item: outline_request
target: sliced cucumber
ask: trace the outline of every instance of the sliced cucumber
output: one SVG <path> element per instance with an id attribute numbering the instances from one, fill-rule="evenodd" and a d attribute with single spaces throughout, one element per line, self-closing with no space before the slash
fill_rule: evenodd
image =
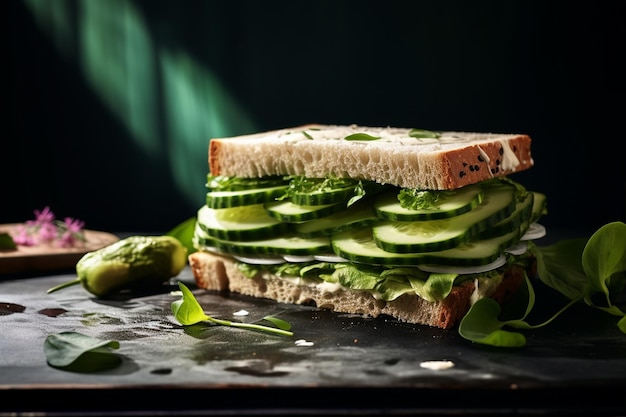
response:
<path id="1" fill-rule="evenodd" d="M 288 201 L 275 201 L 263 204 L 266 210 L 270 216 L 284 222 L 300 222 L 323 218 L 324 217 L 340 211 L 345 210 L 345 203 L 338 203 L 323 205 L 298 205 Z"/>
<path id="2" fill-rule="evenodd" d="M 388 192 L 377 197 L 374 205 L 376 212 L 380 218 L 395 221 L 409 221 L 432 220 L 452 217 L 462 214 L 471 210 L 477 206 L 482 202 L 483 196 L 482 188 L 478 185 L 472 185 L 453 191 L 442 192 L 435 208 L 429 209 L 417 209 L 403 208 L 397 197 L 398 192 Z"/>
<path id="3" fill-rule="evenodd" d="M 206 194 L 206 204 L 209 208 L 218 209 L 230 208 L 234 207 L 250 205 L 261 204 L 272 201 L 279 197 L 283 196 L 288 187 L 287 185 L 276 186 L 243 190 L 231 191 L 211 191 Z"/>
<path id="4" fill-rule="evenodd" d="M 339 256 L 353 262 L 378 265 L 395 266 L 414 266 L 434 264 L 458 266 L 470 266 L 485 265 L 497 260 L 502 253 L 504 248 L 510 246 L 519 240 L 519 230 L 513 231 L 508 234 L 494 238 L 464 243 L 454 248 L 432 252 L 410 253 L 396 253 L 388 252 L 378 247 L 370 229 L 363 229 L 346 231 L 333 236 L 331 240 L 334 252 Z"/>
<path id="5" fill-rule="evenodd" d="M 525 195 L 521 201 L 517 201 L 515 209 L 511 215 L 495 224 L 485 229 L 478 234 L 477 238 L 481 239 L 485 239 L 506 234 L 521 227 L 530 220 L 533 204 L 534 194 L 529 192 Z"/>
<path id="6" fill-rule="evenodd" d="M 414 253 L 438 251 L 453 248 L 464 242 L 468 241 L 482 231 L 487 229 L 495 223 L 509 217 L 516 207 L 515 188 L 507 183 L 484 187 L 484 199 L 482 203 L 470 211 L 451 218 L 410 222 L 388 221 L 372 226 L 372 232 L 377 245 L 385 251 L 397 253 Z"/>
<path id="7" fill-rule="evenodd" d="M 299 223 L 293 226 L 296 234 L 302 237 L 310 237 L 327 236 L 345 230 L 362 227 L 367 227 L 372 225 L 379 221 L 371 205 L 371 201 L 361 201 L 349 208 L 316 220 Z"/>
<path id="8" fill-rule="evenodd" d="M 206 187 L 210 191 L 237 191 L 271 187 L 284 185 L 288 185 L 289 181 L 282 176 L 269 176 L 258 178 L 246 178 L 222 176 L 214 176 L 208 173 Z"/>
<path id="9" fill-rule="evenodd" d="M 241 255 L 246 256 L 255 255 L 290 255 L 299 256 L 312 255 L 331 252 L 330 240 L 326 237 L 304 239 L 292 234 L 284 234 L 274 238 L 251 241 L 233 241 L 218 239 L 208 235 L 200 231 L 196 231 L 195 238 L 195 243 L 200 249 L 204 247 L 211 248 L 216 248 L 220 251 L 228 253 L 232 255 Z"/>
<path id="10" fill-rule="evenodd" d="M 540 217 L 547 213 L 547 199 L 545 194 L 537 192 L 533 192 L 534 198 L 533 204 L 532 215 L 529 223 L 534 223 L 538 221 Z"/>
<path id="11" fill-rule="evenodd" d="M 269 235 L 277 235 L 283 233 L 288 230 L 289 226 L 268 215 L 262 204 L 253 205 L 223 209 L 214 209 L 204 206 L 198 210 L 197 217 L 197 224 L 207 235 L 218 239 L 231 240 L 255 240 L 263 238 Z"/>

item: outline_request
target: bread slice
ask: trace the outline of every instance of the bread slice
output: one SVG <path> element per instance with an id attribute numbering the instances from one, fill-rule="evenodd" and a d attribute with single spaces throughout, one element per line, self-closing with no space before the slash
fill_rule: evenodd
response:
<path id="1" fill-rule="evenodd" d="M 390 184 L 406 188 L 438 190 L 455 189 L 495 177 L 508 175 L 532 167 L 531 138 L 524 134 L 471 133 L 465 132 L 438 132 L 439 137 L 413 137 L 409 128 L 349 126 L 312 124 L 292 128 L 235 137 L 211 139 L 209 146 L 209 166 L 212 175 L 234 176 L 251 178 L 276 175 L 302 175 L 313 178 L 332 176 L 375 181 L 382 184 Z M 351 140 L 346 138 L 355 134 L 366 134 L 359 137 L 368 140 Z"/>
<path id="2" fill-rule="evenodd" d="M 448 329 L 457 325 L 468 310 L 473 299 L 477 293 L 475 280 L 467 280 L 462 285 L 456 286 L 444 300 L 434 302 L 428 301 L 414 294 L 405 294 L 395 300 L 387 302 L 376 297 L 368 291 L 351 290 L 330 284 L 314 285 L 306 285 L 294 280 L 284 279 L 266 272 L 260 272 L 253 278 L 246 277 L 237 267 L 237 261 L 230 257 L 199 250 L 189 255 L 189 264 L 198 287 L 203 289 L 238 293 L 243 295 L 274 300 L 281 303 L 307 305 L 342 313 L 356 314 L 370 317 L 389 316 L 403 322 L 418 324 Z M 512 265 L 499 270 L 500 275 L 486 279 L 479 287 L 481 295 L 491 297 L 501 304 L 518 289 L 524 278 L 524 269 L 518 265 Z"/>

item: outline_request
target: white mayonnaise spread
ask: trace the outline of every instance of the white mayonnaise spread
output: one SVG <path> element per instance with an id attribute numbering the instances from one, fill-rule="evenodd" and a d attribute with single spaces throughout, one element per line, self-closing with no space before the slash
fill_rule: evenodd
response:
<path id="1" fill-rule="evenodd" d="M 521 163 L 511 148 L 508 141 L 501 140 L 500 142 L 502 146 L 503 152 L 504 150 L 502 157 L 501 168 L 506 171 L 513 170 Z"/>
<path id="2" fill-rule="evenodd" d="M 333 293 L 345 288 L 341 284 L 337 283 L 332 283 L 324 281 L 320 282 L 319 280 L 311 279 L 307 279 L 297 276 L 282 276 L 279 278 L 287 281 L 294 285 L 301 286 L 317 287 L 321 291 L 329 293 Z"/>
<path id="3" fill-rule="evenodd" d="M 478 147 L 480 154 L 485 161 L 486 161 L 487 165 L 489 165 L 490 159 L 486 152 L 479 146 Z M 489 170 L 490 175 L 493 177 L 493 174 L 491 170 Z"/>

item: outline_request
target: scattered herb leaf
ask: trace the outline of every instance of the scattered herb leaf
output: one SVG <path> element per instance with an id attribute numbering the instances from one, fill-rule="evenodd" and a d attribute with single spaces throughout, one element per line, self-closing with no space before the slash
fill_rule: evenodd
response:
<path id="1" fill-rule="evenodd" d="M 350 141 L 369 141 L 378 140 L 381 138 L 364 133 L 356 133 L 347 136 L 343 139 Z"/>
<path id="2" fill-rule="evenodd" d="M 48 364 L 53 367 L 69 371 L 86 373 L 102 371 L 115 368 L 121 364 L 121 358 L 117 355 L 111 352 L 111 349 L 119 349 L 119 341 L 98 339 L 78 332 L 63 332 L 49 335 L 44 342 L 44 351 Z"/>
<path id="3" fill-rule="evenodd" d="M 440 133 L 428 130 L 420 129 L 411 129 L 408 135 L 411 137 L 418 138 L 437 138 L 442 137 Z"/>
<path id="4" fill-rule="evenodd" d="M 264 319 L 265 320 L 270 322 L 280 329 L 285 330 L 291 330 L 291 324 L 286 321 L 276 317 L 272 316 L 265 316 Z"/>
<path id="5" fill-rule="evenodd" d="M 455 194 L 451 191 L 437 190 L 429 190 L 409 189 L 403 188 L 398 194 L 397 198 L 402 208 L 414 210 L 418 210 L 435 209 L 439 208 L 438 203 L 443 196 Z"/>
<path id="6" fill-rule="evenodd" d="M 184 326 L 192 325 L 201 322 L 209 322 L 220 325 L 245 329 L 261 331 L 286 336 L 293 336 L 293 332 L 289 331 L 290 325 L 283 320 L 270 316 L 263 318 L 279 327 L 278 328 L 249 323 L 234 322 L 227 320 L 217 319 L 205 314 L 202 308 L 191 291 L 181 282 L 177 282 L 182 293 L 182 298 L 172 303 L 171 307 L 174 317 Z"/>
<path id="7" fill-rule="evenodd" d="M 182 293 L 182 298 L 173 302 L 171 305 L 172 312 L 177 320 L 184 326 L 191 325 L 210 319 L 204 312 L 202 308 L 192 293 L 187 286 L 180 282 L 179 281 L 178 285 Z"/>

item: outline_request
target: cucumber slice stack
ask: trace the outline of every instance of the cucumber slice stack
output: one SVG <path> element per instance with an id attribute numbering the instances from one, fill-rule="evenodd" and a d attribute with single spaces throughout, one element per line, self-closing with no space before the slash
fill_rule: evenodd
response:
<path id="1" fill-rule="evenodd" d="M 198 249 L 209 249 L 237 256 L 258 256 L 264 263 L 269 258 L 280 260 L 309 259 L 315 255 L 327 255 L 334 259 L 358 263 L 388 266 L 420 266 L 436 270 L 438 265 L 460 267 L 491 267 L 502 262 L 505 249 L 518 243 L 524 234 L 545 212 L 545 195 L 527 191 L 511 181 L 494 180 L 438 194 L 437 203 L 429 207 L 407 208 L 396 187 L 352 180 L 297 179 L 300 185 L 324 185 L 307 189 L 294 187 L 293 179 L 275 178 L 270 181 L 248 180 L 239 178 L 233 182 L 217 182 L 209 177 L 206 204 L 199 211 L 194 243 Z M 246 258 L 249 263 L 255 258 Z"/>

